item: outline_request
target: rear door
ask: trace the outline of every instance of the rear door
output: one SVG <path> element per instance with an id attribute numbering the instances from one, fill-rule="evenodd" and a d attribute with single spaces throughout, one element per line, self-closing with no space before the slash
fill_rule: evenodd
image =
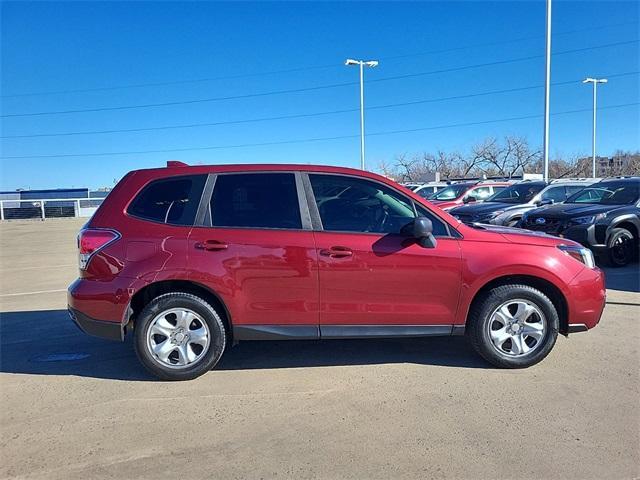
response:
<path id="1" fill-rule="evenodd" d="M 376 328 L 383 326 L 403 327 L 389 330 L 406 333 L 404 326 L 432 326 L 435 334 L 449 333 L 454 320 L 461 284 L 461 254 L 457 239 L 445 223 L 422 206 L 418 207 L 417 214 L 431 218 L 438 243 L 435 248 L 424 248 L 400 231 L 417 216 L 412 200 L 395 190 L 379 182 L 359 177 L 329 174 L 308 174 L 307 190 L 312 217 L 318 222 L 316 236 L 320 284 L 320 315 L 321 333 L 323 337 L 344 336 L 344 332 L 357 332 L 366 336 L 368 331 L 381 332 L 389 329 Z M 345 330 L 345 326 L 365 327 Z"/>
<path id="2" fill-rule="evenodd" d="M 212 191 L 199 226 L 193 228 L 189 238 L 189 261 L 192 280 L 207 286 L 219 294 L 229 310 L 232 320 L 236 337 L 270 338 L 280 336 L 292 336 L 302 338 L 316 338 L 318 325 L 318 292 L 317 255 L 306 202 L 298 174 L 289 172 L 219 174 L 213 176 L 208 187 Z"/>

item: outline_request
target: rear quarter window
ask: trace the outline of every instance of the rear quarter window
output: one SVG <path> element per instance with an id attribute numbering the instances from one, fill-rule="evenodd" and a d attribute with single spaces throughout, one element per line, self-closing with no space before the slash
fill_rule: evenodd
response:
<path id="1" fill-rule="evenodd" d="M 207 175 L 192 175 L 166 178 L 153 181 L 144 187 L 131 203 L 127 211 L 129 215 L 143 219 L 167 224 L 180 225 L 193 225 Z"/>

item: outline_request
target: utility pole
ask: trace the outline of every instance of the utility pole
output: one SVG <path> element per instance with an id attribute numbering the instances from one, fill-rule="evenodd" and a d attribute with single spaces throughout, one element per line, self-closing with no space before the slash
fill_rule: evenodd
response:
<path id="1" fill-rule="evenodd" d="M 361 169 L 365 171 L 365 141 L 364 118 L 364 67 L 375 67 L 380 63 L 374 60 L 366 61 L 350 59 L 347 59 L 344 64 L 348 66 L 355 65 L 359 65 L 360 91 L 360 133 Z"/>
<path id="2" fill-rule="evenodd" d="M 543 146 L 544 174 L 544 180 L 548 182 L 549 180 L 549 115 L 550 93 L 551 65 L 551 50 L 552 16 L 552 0 L 546 0 L 546 65 L 545 86 L 544 123 Z"/>
<path id="3" fill-rule="evenodd" d="M 597 100 L 597 85 L 600 83 L 604 84 L 609 81 L 606 79 L 600 79 L 588 77 L 582 83 L 592 83 L 593 87 L 593 112 L 592 135 L 592 177 L 595 178 L 596 176 L 596 122 Z"/>

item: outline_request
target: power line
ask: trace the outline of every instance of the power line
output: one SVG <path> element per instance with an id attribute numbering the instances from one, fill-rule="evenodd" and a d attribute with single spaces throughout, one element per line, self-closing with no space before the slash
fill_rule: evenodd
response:
<path id="1" fill-rule="evenodd" d="M 306 143 L 354 138 L 359 137 L 359 133 L 354 135 L 349 135 L 291 140 L 218 146 L 195 147 L 117 152 L 95 152 L 75 154 L 57 154 L 37 155 L 15 156 L 4 156 L 0 158 L 4 160 L 11 160 L 45 158 L 97 157 L 100 156 L 115 156 L 137 154 L 162 153 L 172 153 L 190 151 L 198 151 L 241 148 Z M 451 124 L 410 129 L 378 132 L 366 134 L 369 136 L 379 136 L 433 130 L 489 124 L 523 120 L 543 117 L 539 114 L 481 121 Z M 640 105 L 640 101 L 631 103 L 599 107 L 602 110 L 627 107 Z M 551 115 L 561 115 L 588 112 L 593 111 L 589 108 L 554 113 Z"/>
<path id="2" fill-rule="evenodd" d="M 241 99 L 320 90 L 355 85 L 359 82 L 344 82 L 341 83 L 275 91 L 240 95 L 168 102 L 95 108 L 40 112 L 7 114 L 0 115 L 3 118 L 26 117 L 52 115 L 124 110 L 161 107 L 180 105 L 205 103 L 229 100 Z M 423 76 L 464 70 L 531 60 L 543 57 L 545 55 L 536 55 L 507 60 L 483 63 L 430 71 L 392 76 L 369 80 L 368 82 L 378 82 Z M 629 44 L 638 43 L 638 39 L 629 41 L 619 42 L 558 52 L 552 55 L 560 55 Z"/>
<path id="3" fill-rule="evenodd" d="M 192 79 L 157 82 L 117 85 L 113 86 L 66 90 L 38 92 L 30 92 L 0 95 L 0 98 L 9 98 L 31 96 L 38 96 L 106 91 L 123 89 L 167 86 L 194 83 L 201 83 L 213 81 L 292 73 L 331 68 L 342 68 L 340 64 L 332 63 L 331 64 L 317 65 L 276 70 L 258 72 Z M 541 34 L 502 41 L 480 43 L 443 49 L 380 57 L 384 61 L 420 56 L 424 56 L 476 48 L 495 46 L 516 43 L 543 38 Z M 638 25 L 636 21 L 570 30 L 564 32 L 556 33 L 555 36 L 566 35 L 588 31 L 634 25 Z"/>
<path id="4" fill-rule="evenodd" d="M 133 133 L 138 132 L 194 128 L 198 127 L 230 125 L 289 119 L 304 118 L 323 116 L 354 112 L 360 110 L 357 108 L 347 109 L 265 117 L 227 121 L 198 123 L 138 128 L 87 131 L 33 134 L 0 136 L 1 139 L 32 138 L 89 135 L 123 133 Z M 543 85 L 530 86 L 481 92 L 469 94 L 417 100 L 413 101 L 372 106 L 368 107 L 369 110 L 374 110 L 429 103 L 478 97 L 537 89 L 543 87 Z M 552 83 L 552 86 L 560 86 L 574 84 L 583 81 L 579 79 Z M 604 75 L 611 78 L 633 75 L 637 75 L 640 71 Z"/>

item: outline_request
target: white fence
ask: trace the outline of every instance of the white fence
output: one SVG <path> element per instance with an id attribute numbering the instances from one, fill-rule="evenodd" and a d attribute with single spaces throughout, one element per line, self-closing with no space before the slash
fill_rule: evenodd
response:
<path id="1" fill-rule="evenodd" d="M 104 198 L 63 198 L 61 199 L 12 199 L 0 200 L 0 220 L 46 219 L 53 218 L 88 217 L 92 216 L 100 204 L 103 202 Z"/>

